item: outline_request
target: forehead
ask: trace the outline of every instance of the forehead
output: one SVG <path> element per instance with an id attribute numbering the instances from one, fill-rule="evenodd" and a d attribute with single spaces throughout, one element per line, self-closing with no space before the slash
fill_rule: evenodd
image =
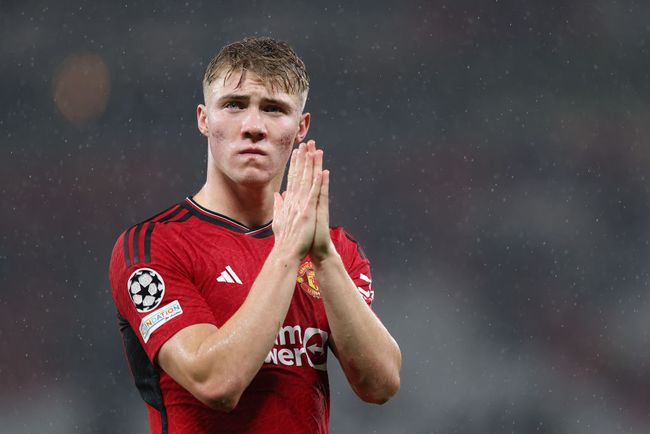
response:
<path id="1" fill-rule="evenodd" d="M 300 97 L 298 95 L 290 94 L 280 89 L 273 89 L 270 84 L 262 79 L 253 72 L 244 70 L 242 71 L 235 71 L 227 76 L 225 72 L 218 75 L 206 90 L 206 98 L 220 98 L 231 94 L 241 96 L 258 97 L 285 101 L 293 104 L 298 105 Z"/>

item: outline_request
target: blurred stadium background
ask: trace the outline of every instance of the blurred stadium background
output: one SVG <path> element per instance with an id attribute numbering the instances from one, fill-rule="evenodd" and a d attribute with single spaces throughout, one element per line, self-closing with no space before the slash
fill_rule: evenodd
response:
<path id="1" fill-rule="evenodd" d="M 401 345 L 404 357 L 401 392 L 382 408 L 357 401 L 332 358 L 332 433 L 645 433 L 650 431 L 650 297 L 648 289 L 650 214 L 648 169 L 650 165 L 649 3 L 640 1 L 516 1 L 324 2 L 42 2 L 0 1 L 0 103 L 2 240 L 0 244 L 0 380 L 1 433 L 147 433 L 145 411 L 126 367 L 107 281 L 109 255 L 117 235 L 128 226 L 195 192 L 204 180 L 205 144 L 195 127 L 195 106 L 201 99 L 200 82 L 206 63 L 223 44 L 250 35 L 268 35 L 289 41 L 306 61 L 313 81 L 307 108 L 313 115 L 311 135 L 324 147 L 333 178 L 333 223 L 344 226 L 361 241 L 374 264 L 376 310 Z"/>

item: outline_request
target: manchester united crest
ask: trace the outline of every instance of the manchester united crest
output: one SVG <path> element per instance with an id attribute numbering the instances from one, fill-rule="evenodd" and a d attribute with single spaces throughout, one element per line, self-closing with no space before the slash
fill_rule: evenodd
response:
<path id="1" fill-rule="evenodd" d="M 316 278 L 316 275 L 311 261 L 306 261 L 299 267 L 298 273 L 297 282 L 301 289 L 305 292 L 311 296 L 316 298 L 320 298 L 320 292 Z"/>

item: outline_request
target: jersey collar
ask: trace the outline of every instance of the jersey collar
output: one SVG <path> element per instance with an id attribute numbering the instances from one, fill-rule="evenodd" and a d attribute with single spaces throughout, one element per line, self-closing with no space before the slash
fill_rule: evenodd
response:
<path id="1" fill-rule="evenodd" d="M 234 232 L 257 238 L 263 238 L 272 235 L 272 221 L 262 226 L 251 228 L 226 216 L 207 209 L 198 204 L 192 197 L 186 197 L 181 206 L 190 211 L 195 216 L 204 221 L 218 225 Z"/>

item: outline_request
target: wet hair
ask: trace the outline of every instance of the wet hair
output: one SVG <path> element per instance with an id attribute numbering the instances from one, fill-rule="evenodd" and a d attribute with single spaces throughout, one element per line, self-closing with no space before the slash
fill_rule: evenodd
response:
<path id="1" fill-rule="evenodd" d="M 204 96 L 209 87 L 216 79 L 222 77 L 225 83 L 234 73 L 241 73 L 238 85 L 244 80 L 245 72 L 249 71 L 257 75 L 265 85 L 274 91 L 283 91 L 289 94 L 300 96 L 303 107 L 309 88 L 309 77 L 304 63 L 286 42 L 278 41 L 268 37 L 254 37 L 232 43 L 222 48 L 210 62 L 206 70 L 203 81 Z"/>

